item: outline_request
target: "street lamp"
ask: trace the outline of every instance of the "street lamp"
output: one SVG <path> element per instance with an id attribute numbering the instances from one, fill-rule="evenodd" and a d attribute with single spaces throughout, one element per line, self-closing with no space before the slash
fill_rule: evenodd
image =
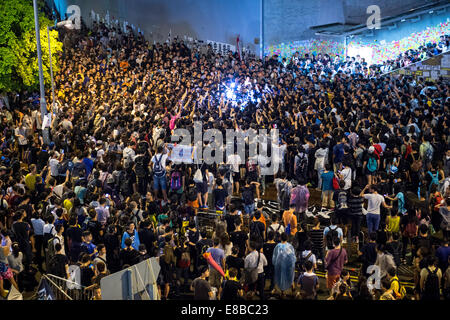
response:
<path id="1" fill-rule="evenodd" d="M 47 116 L 47 110 L 45 96 L 44 79 L 43 75 L 42 58 L 40 35 L 39 21 L 38 12 L 37 0 L 33 0 L 34 15 L 35 21 L 36 40 L 37 48 L 38 61 L 39 71 L 40 95 L 40 102 L 41 118 L 43 126 L 42 129 L 43 140 L 45 145 L 50 145 L 49 126 L 51 124 L 46 125 L 45 119 Z"/>
<path id="2" fill-rule="evenodd" d="M 49 31 L 55 29 L 55 27 L 51 27 L 47 26 L 48 45 L 49 49 L 49 56 L 51 81 L 52 93 L 52 111 L 54 114 L 55 110 L 55 92 L 54 81 L 52 63 L 52 58 L 51 47 L 50 36 Z"/>

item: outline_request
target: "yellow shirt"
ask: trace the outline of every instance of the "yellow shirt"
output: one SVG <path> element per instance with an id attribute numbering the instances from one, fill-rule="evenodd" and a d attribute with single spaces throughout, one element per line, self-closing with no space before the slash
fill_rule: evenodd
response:
<path id="1" fill-rule="evenodd" d="M 73 206 L 72 202 L 68 199 L 66 199 L 65 201 L 64 199 L 63 206 L 67 211 L 67 213 L 70 213 Z"/>
<path id="2" fill-rule="evenodd" d="M 390 280 L 391 282 L 390 289 L 394 294 L 394 296 L 398 296 L 399 294 L 400 287 L 399 286 L 399 280 L 397 276 L 395 276 Z"/>
<path id="3" fill-rule="evenodd" d="M 393 217 L 389 216 L 388 219 L 388 223 L 386 229 L 388 231 L 394 233 L 398 233 L 400 230 L 400 217 L 398 216 Z"/>
<path id="4" fill-rule="evenodd" d="M 34 191 L 35 189 L 36 184 L 37 176 L 36 174 L 32 174 L 30 173 L 26 175 L 25 180 L 25 184 L 30 191 Z"/>

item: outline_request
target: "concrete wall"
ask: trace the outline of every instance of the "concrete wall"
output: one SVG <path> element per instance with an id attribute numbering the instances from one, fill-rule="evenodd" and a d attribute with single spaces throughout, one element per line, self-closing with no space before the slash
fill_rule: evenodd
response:
<path id="1" fill-rule="evenodd" d="M 172 37 L 177 35 L 182 38 L 186 36 L 201 40 L 211 40 L 235 45 L 237 36 L 239 33 L 241 42 L 253 52 L 259 52 L 259 45 L 254 44 L 255 38 L 260 38 L 260 0 L 137 0 L 54 0 L 59 8 L 63 9 L 72 4 L 80 6 L 83 17 L 88 18 L 92 9 L 103 17 L 109 11 L 111 18 L 127 21 L 144 31 L 146 38 L 152 41 L 163 42 L 167 40 L 170 29 Z"/>

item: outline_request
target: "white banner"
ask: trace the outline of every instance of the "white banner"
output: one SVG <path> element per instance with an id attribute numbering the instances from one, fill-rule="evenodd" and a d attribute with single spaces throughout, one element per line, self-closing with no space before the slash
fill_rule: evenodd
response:
<path id="1" fill-rule="evenodd" d="M 193 152 L 193 147 L 191 146 L 181 145 L 167 144 L 167 148 L 172 151 L 170 156 L 168 159 L 176 164 L 184 163 L 187 164 L 192 164 L 193 162 L 192 154 Z"/>

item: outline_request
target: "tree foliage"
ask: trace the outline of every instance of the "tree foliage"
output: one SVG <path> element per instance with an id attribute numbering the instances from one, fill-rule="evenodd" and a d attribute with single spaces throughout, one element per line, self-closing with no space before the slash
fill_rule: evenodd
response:
<path id="1" fill-rule="evenodd" d="M 39 85 L 39 81 L 36 40 L 33 5 L 32 0 L 0 0 L 0 92 L 19 91 L 25 89 L 36 89 Z M 40 14 L 39 19 L 44 77 L 46 85 L 50 85 L 50 69 L 49 54 L 47 32 L 47 26 L 52 26 L 52 21 L 46 18 L 44 14 Z M 55 73 L 59 70 L 57 60 L 58 54 L 62 49 L 62 43 L 57 40 L 58 36 L 58 31 L 50 31 L 50 39 L 53 69 Z"/>

